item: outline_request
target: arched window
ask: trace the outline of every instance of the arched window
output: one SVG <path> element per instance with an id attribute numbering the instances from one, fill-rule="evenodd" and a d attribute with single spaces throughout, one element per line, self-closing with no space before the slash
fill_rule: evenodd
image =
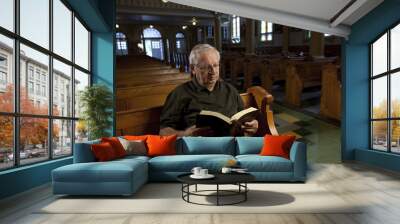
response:
<path id="1" fill-rule="evenodd" d="M 261 21 L 260 38 L 260 40 L 264 42 L 265 41 L 272 41 L 273 39 L 273 23 L 269 22 Z"/>
<path id="2" fill-rule="evenodd" d="M 161 34 L 160 33 L 157 29 L 153 28 L 147 28 L 143 30 L 143 34 L 144 38 L 161 38 Z"/>
<path id="3" fill-rule="evenodd" d="M 177 33 L 176 36 L 176 48 L 179 53 L 181 53 L 185 52 L 186 49 L 185 44 L 185 37 L 183 33 Z"/>
<path id="4" fill-rule="evenodd" d="M 240 43 L 240 17 L 233 15 L 232 20 L 232 36 L 231 34 L 232 43 Z"/>
<path id="5" fill-rule="evenodd" d="M 120 32 L 117 32 L 116 35 L 116 50 L 117 48 L 116 54 L 119 55 L 127 55 L 128 53 L 128 48 L 126 35 Z"/>
<path id="6" fill-rule="evenodd" d="M 143 30 L 143 37 L 142 42 L 144 43 L 144 47 L 146 52 L 146 55 L 163 60 L 164 58 L 163 51 L 164 53 L 163 47 L 163 43 L 161 34 L 157 29 L 153 28 L 147 28 Z"/>

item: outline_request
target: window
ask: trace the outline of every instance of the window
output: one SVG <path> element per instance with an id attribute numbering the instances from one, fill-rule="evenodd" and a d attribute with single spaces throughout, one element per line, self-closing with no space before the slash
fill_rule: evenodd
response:
<path id="1" fill-rule="evenodd" d="M 227 41 L 229 37 L 228 30 L 228 26 L 223 26 L 221 27 L 222 31 L 222 40 Z"/>
<path id="2" fill-rule="evenodd" d="M 163 60 L 164 58 L 164 50 L 162 44 L 163 42 L 161 34 L 157 29 L 153 28 L 147 28 L 143 30 L 143 36 L 142 41 L 144 42 L 144 46 L 146 53 L 146 55 Z"/>
<path id="3" fill-rule="evenodd" d="M 0 26 L 11 31 L 14 31 L 14 20 L 13 22 L 14 14 L 14 0 L 1 0 L 0 3 Z"/>
<path id="4" fill-rule="evenodd" d="M 117 55 L 127 55 L 128 53 L 128 49 L 126 35 L 120 32 L 117 32 L 116 35 L 116 43 Z"/>
<path id="5" fill-rule="evenodd" d="M 49 0 L 34 0 L 36 1 L 28 0 L 20 0 L 20 32 L 22 36 L 39 45 L 49 50 L 49 13 L 43 13 L 45 12 L 49 12 Z"/>
<path id="6" fill-rule="evenodd" d="M 89 33 L 88 31 L 80 21 L 79 19 L 75 17 L 74 22 L 75 20 L 75 63 L 83 68 L 87 70 L 89 70 L 89 56 L 90 58 L 89 51 Z"/>
<path id="7" fill-rule="evenodd" d="M 232 43 L 240 43 L 240 17 L 233 15 L 232 20 L 232 33 L 231 40 L 232 38 Z"/>
<path id="8" fill-rule="evenodd" d="M 71 54 L 72 42 L 72 25 L 71 21 L 72 17 L 72 12 L 59 0 L 53 0 L 53 43 L 53 51 L 59 55 L 69 60 L 73 59 L 72 58 Z"/>
<path id="9" fill-rule="evenodd" d="M 176 47 L 178 51 L 178 53 L 184 53 L 186 51 L 185 46 L 185 37 L 183 33 L 177 33 L 176 36 Z"/>
<path id="10" fill-rule="evenodd" d="M 29 79 L 32 80 L 34 79 L 34 70 L 32 66 L 29 66 L 29 72 L 28 70 Z"/>
<path id="11" fill-rule="evenodd" d="M 0 112 L 9 112 L 9 113 L 14 111 L 14 87 L 13 76 L 14 76 L 12 64 L 9 62 L 12 62 L 14 47 L 13 40 L 9 38 L 4 36 L 0 34 L 0 72 L 0 76 L 2 76 L 1 80 L 0 89 Z M 0 116 L 0 125 L 3 120 L 8 122 L 8 117 L 4 117 Z M 0 140 L 0 148 L 2 148 L 2 144 Z M 1 168 L 1 159 L 0 161 L 0 170 Z M 1 1 L 0 6 L 4 3 Z M 0 9 L 0 13 L 2 13 L 2 9 Z M 0 19 L 3 17 L 0 15 Z M 1 135 L 0 138 L 1 140 Z"/>
<path id="12" fill-rule="evenodd" d="M 261 21 L 260 36 L 260 41 L 264 42 L 265 41 L 272 41 L 273 39 L 273 23 L 269 22 Z"/>
<path id="13" fill-rule="evenodd" d="M 7 87 L 2 89 L 0 84 L 0 170 L 9 169 L 71 155 L 76 135 L 81 140 L 87 140 L 86 125 L 75 126 L 79 118 L 79 108 L 73 105 L 79 105 L 79 93 L 82 89 L 81 87 L 90 85 L 91 72 L 90 67 L 90 32 L 86 26 L 71 9 L 67 2 L 62 0 L 0 0 L 0 63 L 0 83 L 6 82 Z M 14 76 L 18 78 L 20 85 L 16 89 Z M 13 70 L 18 65 L 18 74 Z M 18 3 L 19 7 L 15 8 L 14 3 Z M 14 13 L 14 8 L 19 11 Z M 18 58 L 17 63 L 13 58 Z M 20 90 L 17 95 L 15 90 Z M 14 128 L 19 131 L 14 133 Z M 16 25 L 13 21 L 19 21 Z M 76 88 L 70 88 L 75 84 Z"/>
<path id="14" fill-rule="evenodd" d="M 207 26 L 207 38 L 213 38 L 214 34 L 213 33 L 213 26 Z"/>
<path id="15" fill-rule="evenodd" d="M 371 94 L 371 149 L 395 153 L 400 153 L 400 92 L 398 88 L 400 85 L 400 55 L 399 51 L 400 47 L 400 23 L 398 25 L 390 29 L 376 40 L 370 45 L 371 59 L 371 72 L 370 76 Z"/>
<path id="16" fill-rule="evenodd" d="M 28 92 L 29 94 L 33 94 L 34 92 L 34 83 L 31 81 L 29 81 L 28 84 Z"/>
<path id="17" fill-rule="evenodd" d="M 0 72 L 0 84 L 5 86 L 7 83 L 7 74 L 5 72 L 1 71 Z"/>
<path id="18" fill-rule="evenodd" d="M 2 54 L 0 54 L 0 91 L 5 91 L 5 90 L 7 83 L 7 67 L 8 69 L 7 62 L 7 56 Z"/>

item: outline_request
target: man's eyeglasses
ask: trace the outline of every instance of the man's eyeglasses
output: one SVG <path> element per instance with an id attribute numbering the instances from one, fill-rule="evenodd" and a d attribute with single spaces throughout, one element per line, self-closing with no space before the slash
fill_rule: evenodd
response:
<path id="1" fill-rule="evenodd" d="M 218 71 L 220 66 L 220 64 L 205 65 L 199 64 L 194 65 L 202 72 L 214 71 Z"/>

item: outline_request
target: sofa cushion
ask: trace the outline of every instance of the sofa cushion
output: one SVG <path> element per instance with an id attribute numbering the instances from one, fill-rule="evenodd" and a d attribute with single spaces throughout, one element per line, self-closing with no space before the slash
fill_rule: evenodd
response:
<path id="1" fill-rule="evenodd" d="M 127 140 L 123 138 L 119 137 L 119 139 L 126 152 L 126 155 L 139 155 L 143 156 L 147 155 L 147 150 L 145 141 L 139 140 Z"/>
<path id="2" fill-rule="evenodd" d="M 293 170 L 293 164 L 291 160 L 286 159 L 282 157 L 274 156 L 270 156 L 250 155 L 239 155 L 235 157 L 238 161 L 241 168 L 247 168 L 249 172 L 292 172 Z"/>
<path id="3" fill-rule="evenodd" d="M 154 135 L 148 135 L 146 142 L 147 143 L 148 151 L 148 156 L 154 157 L 155 156 L 171 155 L 175 155 L 176 153 L 176 143 L 177 135 L 164 136 Z"/>
<path id="4" fill-rule="evenodd" d="M 180 154 L 190 155 L 209 154 L 219 154 L 234 155 L 235 151 L 235 143 L 233 137 L 217 137 L 219 138 L 213 137 L 183 137 L 182 140 L 181 150 Z"/>
<path id="5" fill-rule="evenodd" d="M 263 146 L 263 142 L 264 138 L 262 137 L 236 137 L 236 155 L 253 154 L 259 154 Z"/>
<path id="6" fill-rule="evenodd" d="M 132 176 L 134 172 L 139 172 L 148 171 L 143 167 L 147 166 L 146 162 L 139 159 L 124 159 L 118 160 L 104 162 L 79 163 L 67 165 L 53 170 L 53 181 L 64 182 L 128 182 L 132 181 Z"/>
<path id="7" fill-rule="evenodd" d="M 91 145 L 91 149 L 97 161 L 101 161 L 100 162 L 113 160 L 117 158 L 118 158 L 111 144 L 107 142 L 103 142 L 98 144 L 93 144 Z"/>
<path id="8" fill-rule="evenodd" d="M 229 159 L 236 159 L 230 155 L 222 155 L 210 154 L 208 155 L 186 155 L 164 156 L 154 157 L 149 160 L 149 170 L 153 172 L 156 171 L 171 172 L 169 171 L 180 172 L 191 172 L 192 167 L 202 167 L 208 169 L 212 172 L 218 171 L 226 164 Z"/>
<path id="9" fill-rule="evenodd" d="M 126 152 L 123 146 L 120 142 L 118 137 L 104 137 L 100 140 L 103 142 L 109 142 L 114 150 L 115 154 L 117 158 L 121 158 L 125 156 L 126 156 Z"/>
<path id="10" fill-rule="evenodd" d="M 74 147 L 73 158 L 73 162 L 76 163 L 95 162 L 96 160 L 92 151 L 91 150 L 91 145 L 94 144 L 98 144 L 102 141 L 98 140 L 95 140 L 91 141 L 75 143 Z"/>
<path id="11" fill-rule="evenodd" d="M 290 159 L 290 149 L 292 145 L 296 138 L 296 136 L 292 135 L 283 135 L 279 136 L 265 135 L 264 138 L 264 144 L 262 149 L 260 155 L 265 156 L 278 156 Z"/>

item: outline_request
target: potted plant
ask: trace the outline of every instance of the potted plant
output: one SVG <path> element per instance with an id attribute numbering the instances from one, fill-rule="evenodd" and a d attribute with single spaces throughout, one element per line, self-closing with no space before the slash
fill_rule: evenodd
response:
<path id="1" fill-rule="evenodd" d="M 111 119 L 112 115 L 113 100 L 111 91 L 105 85 L 100 84 L 96 84 L 87 87 L 80 93 L 79 104 L 82 110 L 81 118 L 84 122 L 79 122 L 87 127 L 88 135 L 89 140 L 97 139 L 103 137 L 109 136 L 109 132 L 107 130 L 111 127 L 112 123 Z"/>

